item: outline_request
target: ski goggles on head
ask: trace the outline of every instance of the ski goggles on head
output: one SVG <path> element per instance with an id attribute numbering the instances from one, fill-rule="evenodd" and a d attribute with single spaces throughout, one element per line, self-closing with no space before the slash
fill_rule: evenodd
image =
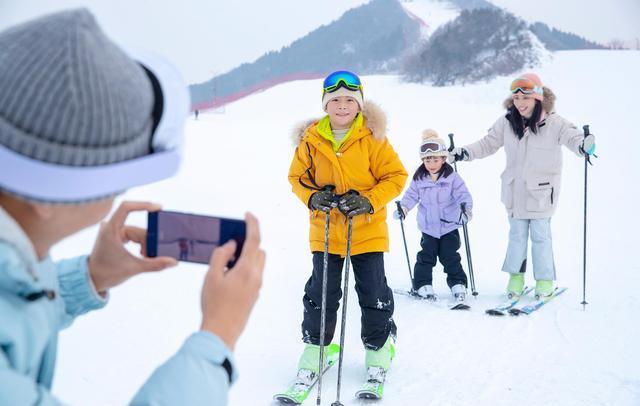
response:
<path id="1" fill-rule="evenodd" d="M 324 93 L 330 93 L 336 91 L 338 88 L 343 87 L 353 91 L 362 91 L 362 83 L 357 75 L 351 72 L 347 71 L 337 71 L 327 76 L 323 83 L 323 89 Z"/>
<path id="2" fill-rule="evenodd" d="M 446 147 L 443 145 L 439 143 L 433 142 L 428 142 L 421 145 L 420 150 L 421 153 L 431 153 L 442 152 L 446 151 Z"/>
<path id="3" fill-rule="evenodd" d="M 536 86 L 534 82 L 529 79 L 525 78 L 517 78 L 511 83 L 510 90 L 512 94 L 519 92 L 529 95 L 530 94 L 536 94 L 543 95 L 543 90 L 541 86 Z"/>

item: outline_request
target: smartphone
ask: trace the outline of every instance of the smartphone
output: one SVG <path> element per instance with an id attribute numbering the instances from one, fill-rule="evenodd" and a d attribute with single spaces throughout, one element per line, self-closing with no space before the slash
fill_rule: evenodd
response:
<path id="1" fill-rule="evenodd" d="M 168 211 L 148 212 L 147 243 L 147 257 L 166 256 L 172 257 L 180 261 L 208 264 L 213 250 L 217 247 L 224 244 L 230 240 L 235 240 L 237 244 L 234 258 L 228 263 L 228 267 L 232 267 L 239 256 L 246 237 L 246 223 L 242 220 L 215 217 Z"/>

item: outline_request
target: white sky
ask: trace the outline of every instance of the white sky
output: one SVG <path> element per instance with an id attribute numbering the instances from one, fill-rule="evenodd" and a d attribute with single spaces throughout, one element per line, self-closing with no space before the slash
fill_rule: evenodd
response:
<path id="1" fill-rule="evenodd" d="M 605 43 L 613 39 L 619 39 L 628 40 L 640 37 L 640 0 L 490 0 L 493 4 L 505 8 L 515 14 L 531 22 L 538 21 L 544 22 L 558 29 L 571 32 L 599 42 Z"/>
<path id="2" fill-rule="evenodd" d="M 0 29 L 51 11 L 84 5 L 93 11 L 108 34 L 121 44 L 149 49 L 164 55 L 176 63 L 190 84 L 229 70 L 243 62 L 251 62 L 269 50 L 277 50 L 321 25 L 330 23 L 348 9 L 367 2 L 367 0 L 275 0 L 261 1 L 149 0 L 58 0 L 54 2 L 43 0 L 0 0 Z M 545 22 L 563 30 L 567 30 L 597 41 L 606 42 L 613 38 L 629 39 L 640 38 L 640 0 L 490 0 L 495 4 L 508 9 L 528 20 Z"/>
<path id="3" fill-rule="evenodd" d="M 213 74 L 227 71 L 244 62 L 251 62 L 269 50 L 277 50 L 313 30 L 338 18 L 347 10 L 367 2 L 367 0 L 327 0 L 317 1 L 295 0 L 243 1 L 169 0 L 58 0 L 54 2 L 43 0 L 0 0 L 0 29 L 52 11 L 81 6 L 86 6 L 96 15 L 104 30 L 118 43 L 153 50 L 170 58 L 180 69 L 188 82 L 192 83 L 210 78 Z"/>

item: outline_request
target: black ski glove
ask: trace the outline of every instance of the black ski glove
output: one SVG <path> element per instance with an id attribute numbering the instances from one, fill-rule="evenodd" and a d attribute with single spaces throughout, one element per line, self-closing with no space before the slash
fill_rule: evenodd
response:
<path id="1" fill-rule="evenodd" d="M 338 205 L 339 210 L 346 216 L 351 217 L 358 215 L 372 212 L 372 206 L 369 200 L 365 197 L 361 195 L 355 190 L 351 190 L 341 196 Z"/>
<path id="2" fill-rule="evenodd" d="M 314 193 L 311 197 L 309 201 L 309 207 L 313 210 L 318 210 L 328 212 L 333 208 L 337 207 L 338 204 L 336 195 L 333 190 L 322 190 Z"/>

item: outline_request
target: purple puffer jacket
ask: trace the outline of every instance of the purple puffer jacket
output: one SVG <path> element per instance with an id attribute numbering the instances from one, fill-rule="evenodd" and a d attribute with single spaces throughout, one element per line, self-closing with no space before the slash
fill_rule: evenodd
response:
<path id="1" fill-rule="evenodd" d="M 461 177 L 447 165 L 443 175 L 434 183 L 429 175 L 419 180 L 412 180 L 409 188 L 405 193 L 401 201 L 401 206 L 409 210 L 419 203 L 417 216 L 418 228 L 424 233 L 436 238 L 448 233 L 460 227 L 459 221 L 461 213 L 460 204 L 465 202 L 469 219 L 471 218 L 472 198 Z"/>

